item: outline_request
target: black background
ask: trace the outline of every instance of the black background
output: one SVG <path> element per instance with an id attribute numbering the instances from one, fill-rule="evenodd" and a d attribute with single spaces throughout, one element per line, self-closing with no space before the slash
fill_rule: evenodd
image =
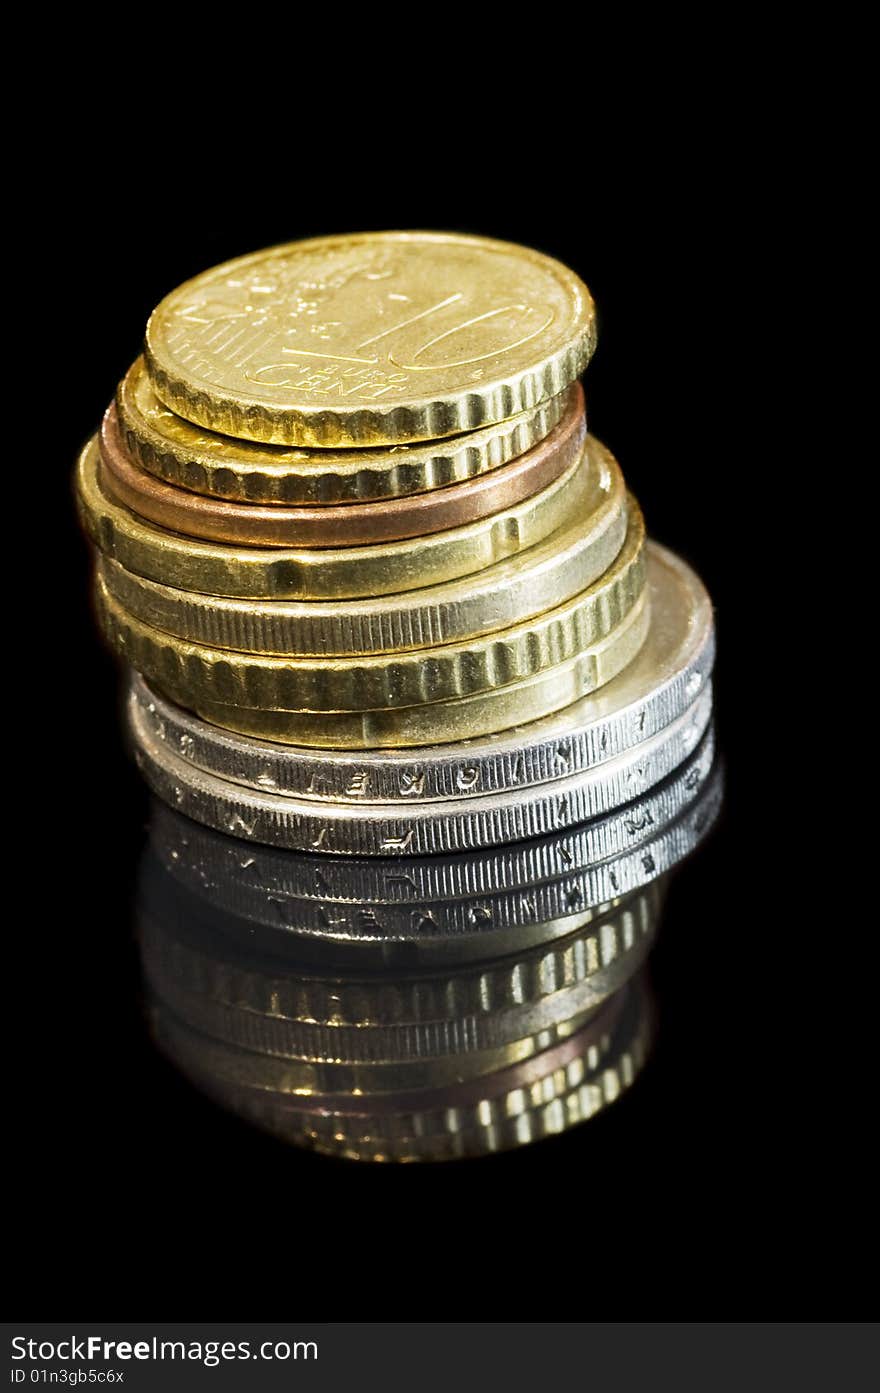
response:
<path id="1" fill-rule="evenodd" d="M 202 163 L 170 157 L 143 132 L 121 153 L 108 145 L 102 124 L 59 131 L 45 170 L 52 193 L 35 224 L 48 249 L 64 227 L 66 266 L 49 287 L 61 362 L 41 432 L 47 550 L 32 592 L 52 601 L 42 646 L 48 673 L 38 695 L 22 693 L 36 737 L 23 742 L 42 831 L 11 926 L 37 954 L 7 985 L 14 1043 L 13 1082 L 21 1087 L 8 1143 L 20 1168 L 10 1193 L 19 1311 L 148 1318 L 406 1318 L 590 1318 L 805 1314 L 853 1306 L 849 1269 L 829 1259 L 826 1187 L 835 1190 L 836 1139 L 802 1111 L 817 1050 L 800 1044 L 786 977 L 794 923 L 779 916 L 761 867 L 773 826 L 755 775 L 767 744 L 766 718 L 755 694 L 757 570 L 763 539 L 753 508 L 759 405 L 749 344 L 760 357 L 763 292 L 752 284 L 760 190 L 729 134 L 697 150 L 647 119 L 637 139 L 599 163 L 591 139 L 552 159 L 546 146 L 487 160 L 491 172 L 464 177 L 465 155 L 449 164 L 438 145 L 419 166 L 369 150 L 309 156 L 292 140 L 287 163 L 247 150 L 224 172 L 222 137 Z M 657 539 L 683 554 L 703 576 L 716 605 L 719 641 L 717 715 L 729 784 L 722 826 L 674 882 L 653 966 L 663 1022 L 658 1052 L 638 1087 L 606 1115 L 562 1138 L 472 1166 L 366 1169 L 294 1153 L 227 1117 L 191 1091 L 153 1052 L 142 1025 L 128 907 L 148 802 L 120 741 L 116 669 L 95 638 L 88 601 L 88 553 L 75 523 L 69 480 L 74 458 L 137 351 L 148 311 L 175 284 L 211 264 L 270 243 L 333 231 L 385 227 L 449 228 L 525 242 L 566 261 L 588 281 L 600 313 L 600 347 L 585 379 L 591 429 L 613 449 Z"/>

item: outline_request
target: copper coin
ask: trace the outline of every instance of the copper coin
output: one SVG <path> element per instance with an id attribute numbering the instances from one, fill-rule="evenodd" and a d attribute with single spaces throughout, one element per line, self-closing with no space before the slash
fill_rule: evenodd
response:
<path id="1" fill-rule="evenodd" d="M 328 548 L 404 540 L 456 528 L 516 505 L 549 486 L 573 464 L 583 450 L 586 434 L 583 392 L 578 383 L 562 419 L 542 441 L 504 466 L 466 482 L 425 493 L 385 501 L 330 506 L 284 507 L 232 502 L 204 496 L 161 481 L 134 464 L 123 445 L 115 404 L 107 408 L 101 430 L 101 484 L 118 502 L 153 523 L 191 537 L 234 544 Z"/>

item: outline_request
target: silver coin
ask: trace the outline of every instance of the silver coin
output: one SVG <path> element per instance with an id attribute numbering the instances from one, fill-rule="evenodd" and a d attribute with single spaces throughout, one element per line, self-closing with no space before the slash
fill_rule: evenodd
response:
<path id="1" fill-rule="evenodd" d="M 477 931 L 454 935 L 399 939 L 369 936 L 369 928 L 364 925 L 358 937 L 298 934 L 270 919 L 268 923 L 236 914 L 224 905 L 222 893 L 213 900 L 204 893 L 176 879 L 151 851 L 144 859 L 139 879 L 139 902 L 143 914 L 158 921 L 173 923 L 177 931 L 194 926 L 237 945 L 247 942 L 252 950 L 312 971 L 399 974 L 437 972 L 527 951 L 571 935 L 575 925 L 583 926 L 606 914 L 615 912 L 628 900 L 625 896 L 606 901 L 584 912 L 532 925 L 494 929 L 484 926 Z M 665 880 L 662 876 L 650 885 L 663 899 Z"/>
<path id="2" fill-rule="evenodd" d="M 669 727 L 693 702 L 708 683 L 715 653 L 711 604 L 701 581 L 684 562 L 656 544 L 649 544 L 648 573 L 652 618 L 648 636 L 634 661 L 600 691 L 548 717 L 493 737 L 409 751 L 330 752 L 284 745 L 233 734 L 194 717 L 154 693 L 139 675 L 133 675 L 128 714 L 138 739 L 147 737 L 210 775 L 260 791 L 321 803 L 350 803 L 357 807 L 385 803 L 418 804 L 525 789 L 602 765 Z"/>
<path id="3" fill-rule="evenodd" d="M 150 824 L 150 838 L 158 856 L 175 877 L 197 892 L 213 896 L 224 907 L 245 915 L 257 901 L 310 901 L 335 915 L 348 904 L 354 909 L 383 907 L 409 909 L 420 903 L 457 901 L 537 886 L 572 874 L 595 862 L 612 859 L 658 833 L 693 801 L 709 774 L 712 758 L 712 733 L 675 772 L 649 792 L 602 817 L 563 832 L 506 847 L 461 852 L 452 856 L 412 857 L 403 867 L 397 859 L 322 856 L 254 846 L 200 825 L 157 803 Z"/>
<path id="4" fill-rule="evenodd" d="M 178 757 L 169 742 L 157 739 L 142 725 L 137 707 L 130 712 L 136 760 L 149 786 L 159 797 L 192 819 L 249 841 L 332 855 L 410 857 L 518 842 L 571 828 L 623 805 L 660 781 L 696 748 L 711 716 L 711 684 L 684 714 L 651 739 L 593 769 L 524 790 L 411 806 L 322 804 L 260 791 L 219 779 Z"/>
<path id="5" fill-rule="evenodd" d="M 582 858 L 548 880 L 534 883 L 526 879 L 535 866 L 528 847 L 512 847 L 488 857 L 477 855 L 433 868 L 426 862 L 411 860 L 397 877 L 387 872 L 408 900 L 351 904 L 322 898 L 302 899 L 289 894 L 290 874 L 280 866 L 273 880 L 270 864 L 254 862 L 257 878 L 251 881 L 244 856 L 237 872 L 231 859 L 209 872 L 203 862 L 194 863 L 177 852 L 165 863 L 171 875 L 207 905 L 252 924 L 295 937 L 350 943 L 422 942 L 431 938 L 457 939 L 504 933 L 524 927 L 547 926 L 546 939 L 571 931 L 576 917 L 647 886 L 679 864 L 699 843 L 713 823 L 721 803 L 722 775 L 712 764 L 713 744 L 711 732 L 681 775 L 671 781 L 667 795 L 637 802 L 613 817 L 581 830 L 571 849 Z M 444 881 L 472 888 L 465 898 L 447 899 L 436 887 Z M 418 894 L 429 886 L 437 898 Z M 407 875 L 412 868 L 420 879 Z"/>

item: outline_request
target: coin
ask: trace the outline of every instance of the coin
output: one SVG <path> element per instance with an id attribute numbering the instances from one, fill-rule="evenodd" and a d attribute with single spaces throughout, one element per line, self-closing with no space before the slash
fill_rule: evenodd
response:
<path id="1" fill-rule="evenodd" d="M 172 1061 L 208 1095 L 284 1140 L 350 1159 L 377 1161 L 439 1160 L 490 1154 L 556 1134 L 591 1117 L 616 1100 L 633 1083 L 645 1061 L 653 1035 L 653 1012 L 644 982 L 639 977 L 582 1028 L 523 1062 L 462 1083 L 417 1092 L 361 1096 L 295 1094 L 286 1089 L 283 1065 L 209 1041 L 180 1025 L 169 1013 L 159 1009 L 152 1017 L 159 1045 Z"/>
<path id="2" fill-rule="evenodd" d="M 340 934 L 413 932 L 464 933 L 479 925 L 489 928 L 540 922 L 545 907 L 547 920 L 581 912 L 583 905 L 578 895 L 568 895 L 573 876 L 584 868 L 637 848 L 690 807 L 711 770 L 712 742 L 691 744 L 692 731 L 705 728 L 711 701 L 702 697 L 702 709 L 690 713 L 680 740 L 673 743 L 668 757 L 683 756 L 646 790 L 637 788 L 645 774 L 649 751 L 641 751 L 643 763 L 631 768 L 630 797 L 617 805 L 596 799 L 590 820 L 550 831 L 520 843 L 411 856 L 403 869 L 397 858 L 328 854 L 258 846 L 183 817 L 171 807 L 153 814 L 150 837 L 158 855 L 173 877 L 216 906 L 270 926 L 312 925 L 317 931 L 331 919 Z M 490 899 L 522 891 L 526 893 L 495 910 L 489 908 Z M 546 900 L 533 894 L 536 887 L 552 883 L 563 886 Z M 623 893 L 612 885 L 609 898 Z"/>
<path id="3" fill-rule="evenodd" d="M 252 653 L 332 656 L 409 650 L 456 642 L 506 628 L 553 609 L 593 583 L 613 562 L 623 543 L 627 522 L 625 492 L 619 471 L 611 458 L 593 441 L 599 484 L 583 511 L 579 509 L 543 542 L 464 579 L 377 598 L 346 599 L 346 603 L 316 600 L 296 602 L 261 599 L 241 600 L 197 593 L 143 578 L 104 556 L 99 569 L 110 592 L 133 616 L 158 629 L 196 643 Z M 607 475 L 603 473 L 603 462 L 610 462 Z"/>
<path id="4" fill-rule="evenodd" d="M 375 1043 L 399 1057 L 448 1053 L 491 1045 L 543 1029 L 550 1016 L 523 1031 L 523 1015 L 548 1002 L 554 1010 L 560 994 L 592 981 L 600 996 L 606 996 L 606 972 L 616 965 L 633 966 L 633 950 L 651 942 L 662 901 L 657 883 L 622 900 L 601 914 L 593 911 L 569 919 L 569 933 L 553 941 L 525 947 L 475 964 L 451 964 L 416 973 L 355 974 L 333 967 L 322 973 L 253 950 L 250 919 L 241 919 L 237 939 L 230 937 L 227 920 L 208 913 L 200 920 L 193 912 L 190 896 L 169 880 L 167 873 L 153 866 L 139 894 L 138 918 L 141 947 L 154 988 L 170 1006 L 180 1001 L 179 1015 L 195 1023 L 189 1009 L 198 1010 L 197 999 L 205 998 L 222 1010 L 292 1024 L 376 1037 L 364 1050 L 352 1039 L 344 1055 L 331 1052 L 331 1058 L 375 1057 Z M 226 1039 L 226 1021 L 218 1015 L 217 1026 L 206 1031 Z"/>
<path id="5" fill-rule="evenodd" d="M 601 1113 L 633 1085 L 647 1060 L 653 1040 L 654 1020 L 646 1004 L 639 1014 L 627 1017 L 629 1029 L 616 1031 L 599 1057 L 594 1047 L 525 1088 L 516 1085 L 517 1074 L 509 1073 L 509 1092 L 497 1097 L 486 1083 L 480 1106 L 461 1111 L 460 1089 L 448 1089 L 445 1100 L 437 1098 L 433 1115 L 417 1112 L 390 1117 L 386 1114 L 338 1115 L 329 1108 L 317 1108 L 305 1117 L 276 1100 L 238 1097 L 228 1103 L 253 1122 L 282 1139 L 342 1159 L 378 1163 L 413 1161 L 434 1162 L 491 1155 L 559 1135 Z"/>
<path id="6" fill-rule="evenodd" d="M 152 633 L 137 635 L 100 592 L 98 610 L 108 641 L 123 655 L 129 655 L 170 699 L 192 708 L 205 719 L 224 728 L 276 742 L 349 750 L 440 745 L 509 729 L 562 708 L 607 683 L 629 663 L 641 647 L 649 627 L 650 613 L 644 589 L 619 624 L 609 633 L 569 659 L 519 681 L 455 699 L 430 701 L 414 705 L 347 711 L 313 711 L 239 705 L 237 689 L 230 704 L 217 701 L 199 689 L 199 666 L 194 660 L 191 673 L 186 665 L 195 653 L 171 652 L 168 639 L 156 644 Z"/>
<path id="7" fill-rule="evenodd" d="M 489 1047 L 422 1058 L 416 1055 L 397 1059 L 373 1059 L 358 1057 L 351 1060 L 320 1057 L 324 1051 L 333 1054 L 325 1032 L 302 1027 L 286 1030 L 283 1024 L 277 1029 L 260 1018 L 233 1017 L 232 1013 L 212 1009 L 203 1001 L 189 1000 L 186 1004 L 192 1011 L 192 1017 L 173 1012 L 175 1021 L 196 1030 L 206 1049 L 223 1048 L 236 1051 L 238 1072 L 244 1079 L 270 1072 L 284 1085 L 284 1093 L 337 1095 L 368 1094 L 381 1099 L 400 1091 L 417 1091 L 456 1084 L 525 1061 L 568 1037 L 595 1014 L 595 1008 L 555 1022 L 534 1034 Z M 319 1058 L 278 1052 L 271 1045 L 296 1043 L 317 1050 Z M 203 1029 L 207 1025 L 220 1025 L 223 1033 L 215 1036 Z M 243 1040 L 230 1039 L 239 1029 Z M 185 1004 L 176 996 L 174 1006 L 179 1008 Z M 165 1006 L 160 996 L 153 999 Z"/>
<path id="8" fill-rule="evenodd" d="M 678 820 L 661 805 L 657 825 L 627 833 L 625 819 L 608 815 L 605 830 L 625 845 L 603 859 L 595 838 L 591 846 L 598 859 L 575 863 L 556 879 L 517 889 L 488 884 L 470 898 L 454 901 L 412 899 L 407 902 L 350 904 L 324 899 L 295 900 L 282 888 L 263 888 L 243 874 L 240 888 L 229 875 L 200 884 L 189 866 L 172 866 L 168 873 L 206 907 L 205 922 L 211 910 L 263 931 L 260 936 L 264 949 L 296 953 L 300 945 L 309 943 L 369 948 L 372 943 L 425 944 L 446 941 L 452 963 L 458 947 L 481 946 L 484 958 L 498 952 L 510 959 L 568 936 L 577 928 L 584 939 L 594 932 L 591 923 L 600 906 L 589 901 L 583 888 L 597 867 L 608 883 L 608 862 L 631 858 L 641 843 L 659 842 Z M 670 811 L 681 817 L 700 795 L 679 780 L 668 801 Z M 603 931 L 603 967 L 609 967 L 618 956 L 611 929 Z M 369 951 L 353 956 L 353 961 L 370 961 Z M 643 878 L 634 888 L 641 889 L 651 881 Z"/>
<path id="9" fill-rule="evenodd" d="M 397 541 L 463 526 L 521 503 L 547 487 L 581 458 L 587 431 L 581 393 L 574 395 L 570 410 L 544 440 L 505 465 L 464 484 L 400 499 L 326 507 L 264 507 L 207 498 L 156 479 L 131 461 L 121 443 L 115 406 L 109 407 L 102 424 L 100 481 L 104 492 L 143 518 L 188 536 L 243 545 L 333 547 Z"/>
<path id="10" fill-rule="evenodd" d="M 94 438 L 81 453 L 77 474 L 77 494 L 83 524 L 101 551 L 129 570 L 166 585 L 213 594 L 258 598 L 333 599 L 395 593 L 469 575 L 543 541 L 575 513 L 585 516 L 605 502 L 620 478 L 590 449 L 559 478 L 534 497 L 491 517 L 414 541 L 318 550 L 245 548 L 193 540 L 143 521 L 105 495 L 97 481 L 98 444 Z M 623 508 L 623 488 L 620 480 L 620 504 Z"/>
<path id="11" fill-rule="evenodd" d="M 261 918 L 246 918 L 226 908 L 226 893 L 212 883 L 194 887 L 159 862 L 153 850 L 143 861 L 151 869 L 145 874 L 151 888 L 145 901 L 165 922 L 170 914 L 176 924 L 184 914 L 187 922 L 238 943 L 245 927 L 251 947 L 283 961 L 293 960 L 303 971 L 307 966 L 323 972 L 435 972 L 529 950 L 567 936 L 575 919 L 570 903 L 556 919 L 476 930 L 417 938 L 369 937 L 365 911 L 359 937 L 297 934 L 281 923 L 270 925 Z M 576 922 L 610 912 L 622 903 L 622 896 L 582 909 Z M 254 844 L 240 843 L 252 850 Z"/>
<path id="12" fill-rule="evenodd" d="M 714 631 L 710 601 L 698 577 L 681 559 L 652 542 L 647 548 L 652 623 L 643 647 L 630 665 L 604 688 L 554 715 L 486 741 L 474 741 L 418 751 L 326 753 L 293 746 L 284 747 L 228 733 L 194 717 L 158 696 L 135 674 L 130 688 L 131 719 L 155 739 L 166 743 L 194 765 L 221 778 L 252 787 L 320 802 L 409 804 L 523 788 L 601 764 L 658 733 L 685 711 L 708 683 L 714 655 Z"/>
<path id="13" fill-rule="evenodd" d="M 461 1067 L 463 1055 L 484 1055 L 476 1067 L 485 1067 L 485 1052 L 522 1048 L 522 1043 L 594 1011 L 627 981 L 643 963 L 651 943 L 652 928 L 632 915 L 625 920 L 630 936 L 625 943 L 616 937 L 618 925 L 610 919 L 603 944 L 594 930 L 582 935 L 578 928 L 557 944 L 524 958 L 520 955 L 500 973 L 498 1005 L 453 1012 L 449 1003 L 466 988 L 451 974 L 419 980 L 421 996 L 440 1002 L 446 988 L 446 1004 L 435 1019 L 380 1019 L 397 997 L 394 980 L 336 981 L 333 985 L 342 998 L 358 1002 L 366 1018 L 348 1024 L 338 1011 L 327 1022 L 304 1015 L 307 1002 L 319 995 L 307 980 L 290 974 L 281 976 L 243 967 L 239 960 L 213 959 L 169 939 L 148 915 L 141 923 L 141 943 L 147 979 L 154 993 L 181 1019 L 212 1038 L 267 1055 L 335 1066 L 368 1065 L 379 1069 L 390 1064 L 427 1064 L 435 1078 L 435 1061 L 446 1059 Z M 540 989 L 567 962 L 572 980 Z M 485 1001 L 494 977 L 491 970 L 476 974 Z M 611 963 L 599 965 L 604 943 L 617 945 Z M 516 987 L 522 977 L 530 982 L 535 967 L 540 979 L 521 991 Z M 276 993 L 268 1010 L 253 1003 L 266 998 L 267 989 Z M 509 989 L 520 999 L 503 1001 Z"/>
<path id="14" fill-rule="evenodd" d="M 452 952 L 480 940 L 486 955 L 524 950 L 564 935 L 586 913 L 650 883 L 686 857 L 713 823 L 704 813 L 717 805 L 711 734 L 694 755 L 650 793 L 573 829 L 536 839 L 543 845 L 481 850 L 438 858 L 442 865 L 431 866 L 431 858 L 409 858 L 404 868 L 399 862 L 377 861 L 377 870 L 364 878 L 365 886 L 379 882 L 384 898 L 334 898 L 334 892 L 350 883 L 355 871 L 335 876 L 330 859 L 275 851 L 276 861 L 240 848 L 223 861 L 207 853 L 196 834 L 155 846 L 171 876 L 212 910 L 265 930 L 264 948 L 296 952 L 300 944 L 321 943 L 354 946 L 394 942 L 420 944 L 446 939 Z M 470 894 L 446 896 L 431 885 L 440 881 L 470 884 Z M 537 860 L 556 866 L 551 875 L 530 881 Z M 316 863 L 312 881 L 300 896 L 310 863 Z M 283 865 L 283 857 L 294 858 L 294 865 Z"/>
<path id="15" fill-rule="evenodd" d="M 576 384 L 525 412 L 475 432 L 417 445 L 343 451 L 306 451 L 242 441 L 203 430 L 167 409 L 156 397 L 141 357 L 122 380 L 117 395 L 117 411 L 124 445 L 133 460 L 152 475 L 200 494 L 238 502 L 272 505 L 329 505 L 397 498 L 465 482 L 501 466 L 530 449 L 552 430 L 581 390 Z"/>
<path id="16" fill-rule="evenodd" d="M 204 702 L 238 705 L 271 711 L 319 712 L 358 711 L 452 701 L 519 683 L 586 653 L 608 638 L 627 618 L 644 590 L 644 526 L 638 507 L 632 505 L 626 542 L 611 568 L 587 590 L 553 611 L 520 625 L 457 644 L 411 652 L 346 658 L 288 658 L 236 653 L 189 643 L 165 634 L 134 618 L 110 593 L 99 573 L 96 579 L 97 609 L 115 647 L 135 668 L 187 706 L 197 708 Z"/>
<path id="17" fill-rule="evenodd" d="M 588 290 L 572 272 L 549 257 L 508 243 L 450 234 L 388 232 L 321 238 L 273 248 L 215 267 L 180 286 L 162 301 L 148 322 L 145 353 L 153 388 L 164 404 L 189 420 L 228 435 L 274 443 L 327 447 L 381 445 L 445 437 L 505 419 L 556 395 L 581 374 L 595 346 L 595 311 Z"/>
<path id="18" fill-rule="evenodd" d="M 193 1047 L 230 1071 L 226 1076 L 244 1086 L 304 1100 L 311 1097 L 320 1108 L 324 1099 L 342 1112 L 361 1113 L 365 1104 L 381 1113 L 396 1111 L 402 1096 L 410 1096 L 417 1105 L 424 1092 L 470 1083 L 512 1066 L 526 1064 L 565 1042 L 587 1025 L 593 1025 L 593 1039 L 601 1053 L 624 1006 L 625 990 L 607 999 L 591 1011 L 576 1013 L 530 1035 L 490 1049 L 472 1049 L 420 1058 L 409 1055 L 399 1060 L 313 1060 L 280 1055 L 255 1040 L 250 1044 L 238 1044 L 222 1035 L 213 1036 L 175 1008 L 185 1004 L 177 1000 L 170 1014 L 183 1033 L 182 1040 L 193 1031 Z M 166 1012 L 170 1006 L 153 988 L 151 995 L 153 1011 Z M 234 1029 L 226 1013 L 225 1032 Z"/>
<path id="19" fill-rule="evenodd" d="M 631 752 L 596 768 L 533 788 L 433 804 L 400 805 L 316 803 L 231 784 L 195 768 L 142 728 L 135 710 L 131 725 L 138 765 L 154 792 L 189 817 L 248 840 L 329 854 L 407 857 L 514 842 L 577 825 L 607 808 L 610 794 L 618 804 L 637 793 L 646 770 L 664 770 L 669 758 L 683 759 L 697 743 L 709 716 L 705 699 L 670 728 Z M 601 898 L 609 899 L 621 891 L 612 889 Z"/>

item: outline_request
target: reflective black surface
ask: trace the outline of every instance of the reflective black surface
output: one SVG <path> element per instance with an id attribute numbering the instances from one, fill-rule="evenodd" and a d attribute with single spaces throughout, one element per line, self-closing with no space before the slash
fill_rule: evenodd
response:
<path id="1" fill-rule="evenodd" d="M 531 200 L 514 217 L 494 192 L 461 186 L 452 207 L 413 185 L 367 197 L 354 218 L 350 199 L 327 192 L 320 208 L 241 205 L 224 217 L 174 219 L 174 235 L 158 238 L 149 217 L 84 219 L 63 298 L 60 333 L 75 322 L 78 337 L 41 435 L 39 461 L 58 510 L 51 561 L 33 581 L 52 606 L 51 640 L 40 635 L 46 675 L 36 696 L 15 702 L 29 795 L 25 834 L 39 843 L 7 870 L 26 893 L 11 914 L 10 949 L 24 960 L 7 978 L 13 1101 L 9 1146 L 16 1166 L 7 1190 L 20 1308 L 114 1315 L 272 1316 L 573 1318 L 852 1314 L 863 1285 L 848 1259 L 861 1153 L 847 1141 L 852 1106 L 838 1090 L 847 1029 L 826 1046 L 825 1022 L 845 989 L 833 971 L 817 978 L 811 944 L 829 887 L 825 834 L 804 854 L 791 825 L 817 811 L 797 794 L 794 815 L 777 760 L 776 686 L 808 680 L 801 668 L 773 677 L 780 609 L 767 610 L 763 543 L 746 532 L 759 440 L 745 420 L 754 402 L 747 338 L 761 318 L 737 257 L 744 220 L 733 183 L 659 149 L 604 184 L 576 161 L 584 205 Z M 617 454 L 656 538 L 684 555 L 703 578 L 718 608 L 717 723 L 727 768 L 727 802 L 717 831 L 672 883 L 650 971 L 660 1019 L 656 1049 L 637 1087 L 606 1113 L 568 1135 L 470 1166 L 360 1167 L 294 1151 L 201 1099 L 154 1050 L 146 1028 L 130 908 L 149 801 L 121 746 L 114 665 L 97 644 L 89 612 L 86 549 L 77 532 L 67 483 L 76 448 L 95 424 L 138 346 L 147 312 L 166 289 L 207 264 L 270 242 L 352 225 L 448 226 L 522 240 L 564 258 L 587 278 L 601 310 L 601 347 L 586 379 L 591 426 Z M 781 526 L 784 487 L 769 491 L 764 505 Z M 794 730 L 807 741 L 810 711 L 795 702 Z M 87 162 L 93 193 L 105 171 Z M 801 907 L 803 881 L 817 887 Z"/>
<path id="2" fill-rule="evenodd" d="M 655 1013 L 644 967 L 661 920 L 666 883 L 709 833 L 721 806 L 723 781 L 711 729 L 682 766 L 659 787 L 599 821 L 606 834 L 596 843 L 579 830 L 506 848 L 367 862 L 265 848 L 204 828 L 156 801 L 139 878 L 135 916 L 148 996 L 148 1012 L 156 1045 L 202 1093 L 285 1141 L 331 1156 L 369 1162 L 475 1160 L 560 1135 L 597 1117 L 637 1083 L 655 1036 Z"/>

